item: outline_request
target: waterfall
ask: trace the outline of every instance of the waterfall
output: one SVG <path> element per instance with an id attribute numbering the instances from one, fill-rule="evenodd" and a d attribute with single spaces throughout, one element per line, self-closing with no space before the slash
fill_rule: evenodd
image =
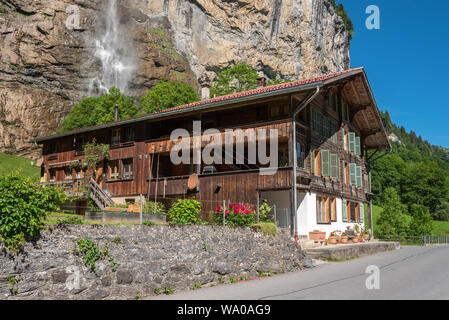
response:
<path id="1" fill-rule="evenodd" d="M 99 74 L 90 81 L 89 90 L 90 95 L 107 93 L 111 87 L 118 87 L 122 93 L 127 93 L 129 83 L 135 70 L 132 48 L 132 43 L 129 43 L 128 39 L 125 34 L 119 17 L 117 0 L 107 0 L 107 5 L 103 16 L 104 22 L 104 27 L 97 34 L 94 40 L 94 46 L 93 57 L 101 63 L 101 70 Z"/>

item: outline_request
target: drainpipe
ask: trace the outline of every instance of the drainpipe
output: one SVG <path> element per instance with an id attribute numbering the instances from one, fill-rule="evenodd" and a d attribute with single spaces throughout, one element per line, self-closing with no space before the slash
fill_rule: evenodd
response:
<path id="1" fill-rule="evenodd" d="M 297 161 L 296 138 L 296 116 L 306 107 L 313 101 L 320 92 L 322 84 L 315 88 L 316 89 L 315 93 L 311 96 L 298 107 L 293 113 L 292 121 L 293 143 L 293 184 L 292 182 L 293 188 L 293 194 L 294 216 L 293 221 L 294 225 L 293 230 L 296 244 L 298 241 L 297 218 Z"/>

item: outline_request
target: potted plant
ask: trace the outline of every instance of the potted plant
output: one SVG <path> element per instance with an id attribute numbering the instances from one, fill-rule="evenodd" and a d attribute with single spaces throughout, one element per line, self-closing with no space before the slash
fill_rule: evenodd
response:
<path id="1" fill-rule="evenodd" d="M 309 232 L 309 240 L 312 240 L 316 242 L 324 242 L 326 238 L 326 232 L 322 232 L 318 230 L 314 230 L 313 232 Z"/>
<path id="2" fill-rule="evenodd" d="M 347 233 L 345 232 L 344 231 L 341 235 L 341 243 L 345 244 L 348 243 L 349 237 Z"/>
<path id="3" fill-rule="evenodd" d="M 332 244 L 337 244 L 338 240 L 340 240 L 341 236 L 341 232 L 338 230 L 334 230 L 336 231 L 331 232 L 329 238 L 329 243 Z"/>

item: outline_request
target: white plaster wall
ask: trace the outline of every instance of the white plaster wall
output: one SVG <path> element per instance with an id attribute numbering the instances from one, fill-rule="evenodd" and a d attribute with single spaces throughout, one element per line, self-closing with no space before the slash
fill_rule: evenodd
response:
<path id="1" fill-rule="evenodd" d="M 326 237 L 329 237 L 330 233 L 336 230 L 345 231 L 347 226 L 353 227 L 358 223 L 343 222 L 342 213 L 342 198 L 336 198 L 337 222 L 333 222 L 330 224 L 318 224 L 316 214 L 316 193 L 310 193 L 302 194 L 298 193 L 298 198 L 299 206 L 297 212 L 297 229 L 299 232 L 299 236 L 308 236 L 309 232 L 316 230 L 322 231 L 326 232 Z M 359 223 L 363 227 L 365 224 Z"/>

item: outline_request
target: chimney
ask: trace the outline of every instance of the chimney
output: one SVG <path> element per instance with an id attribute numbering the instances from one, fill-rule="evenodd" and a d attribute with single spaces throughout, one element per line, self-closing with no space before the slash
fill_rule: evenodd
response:
<path id="1" fill-rule="evenodd" d="M 258 78 L 257 82 L 257 86 L 258 90 L 260 88 L 262 88 L 266 86 L 266 78 L 264 77 L 259 77 L 261 78 Z"/>
<path id="2" fill-rule="evenodd" d="M 201 100 L 209 100 L 210 98 L 210 85 L 207 83 L 205 83 L 201 85 L 202 89 L 201 90 Z"/>
<path id="3" fill-rule="evenodd" d="M 118 121 L 119 117 L 119 106 L 117 103 L 115 106 L 114 120 L 115 122 Z"/>

